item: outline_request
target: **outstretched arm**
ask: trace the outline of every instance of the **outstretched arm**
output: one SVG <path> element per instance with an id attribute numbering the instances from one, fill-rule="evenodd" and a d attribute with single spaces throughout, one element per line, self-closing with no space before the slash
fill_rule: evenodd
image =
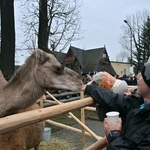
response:
<path id="1" fill-rule="evenodd" d="M 92 97 L 95 102 L 103 106 L 109 107 L 111 111 L 112 110 L 115 110 L 120 112 L 121 113 L 126 114 L 130 108 L 131 101 L 130 101 L 129 97 L 124 95 L 125 94 L 117 94 L 107 89 L 101 87 L 94 84 L 90 85 L 86 85 L 82 87 L 82 90 L 85 90 L 85 94 L 86 94 Z"/>

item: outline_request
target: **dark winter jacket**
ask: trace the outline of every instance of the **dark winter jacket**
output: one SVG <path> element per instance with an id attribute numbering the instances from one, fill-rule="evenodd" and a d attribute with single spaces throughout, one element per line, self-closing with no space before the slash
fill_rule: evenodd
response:
<path id="1" fill-rule="evenodd" d="M 108 139 L 107 149 L 110 150 L 150 150 L 150 105 L 146 105 L 143 109 L 140 109 L 141 104 L 145 102 L 144 101 L 143 98 L 139 97 L 132 96 L 128 96 L 121 94 L 117 94 L 111 91 L 98 86 L 92 85 L 91 86 L 87 86 L 85 90 L 85 93 L 91 96 L 95 102 L 107 107 L 110 111 L 114 110 L 120 112 L 120 116 L 122 119 L 122 127 L 124 132 L 119 136 L 115 138 L 111 138 L 109 134 Z"/>

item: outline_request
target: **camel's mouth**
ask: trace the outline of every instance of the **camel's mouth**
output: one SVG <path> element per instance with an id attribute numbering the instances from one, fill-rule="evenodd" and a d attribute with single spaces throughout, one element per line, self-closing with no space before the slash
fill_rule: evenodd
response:
<path id="1" fill-rule="evenodd" d="M 58 85 L 60 86 L 55 85 L 55 86 L 52 87 L 54 88 L 45 88 L 45 90 L 50 91 L 55 91 L 53 92 L 62 91 L 67 91 L 68 92 L 73 91 L 74 92 L 82 90 L 81 89 L 81 85 L 79 86 L 75 86 L 71 88 L 63 85 Z"/>
<path id="2" fill-rule="evenodd" d="M 54 89 L 56 90 L 52 89 L 54 90 L 47 88 L 44 90 L 49 92 L 49 90 L 51 94 L 58 93 L 59 93 L 62 92 L 60 93 L 66 92 L 70 92 L 71 90 L 58 89 Z"/>

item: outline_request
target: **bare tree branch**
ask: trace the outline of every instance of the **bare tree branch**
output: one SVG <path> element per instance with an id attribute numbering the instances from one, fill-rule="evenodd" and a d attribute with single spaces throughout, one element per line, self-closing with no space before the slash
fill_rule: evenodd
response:
<path id="1" fill-rule="evenodd" d="M 81 4 L 79 4 L 78 0 L 64 0 L 60 2 L 61 1 L 55 0 L 47 0 L 47 16 L 48 22 L 47 26 L 48 44 L 48 49 L 50 49 L 54 51 L 62 51 L 73 41 L 81 39 L 80 35 L 83 31 L 81 29 L 81 19 L 79 15 L 80 11 L 79 10 L 81 6 Z M 38 35 L 39 21 L 38 23 L 39 13 L 39 9 L 38 4 L 39 6 L 38 0 L 33 0 L 32 2 L 28 0 L 26 0 L 24 4 L 22 1 L 22 5 L 24 8 L 22 13 L 23 19 L 24 20 L 20 19 L 23 25 L 24 38 L 25 38 L 23 45 L 24 44 L 28 45 L 28 47 L 32 47 L 33 45 L 33 38 L 34 38 Z M 37 44 L 37 38 L 36 38 L 34 46 L 38 47 Z"/>

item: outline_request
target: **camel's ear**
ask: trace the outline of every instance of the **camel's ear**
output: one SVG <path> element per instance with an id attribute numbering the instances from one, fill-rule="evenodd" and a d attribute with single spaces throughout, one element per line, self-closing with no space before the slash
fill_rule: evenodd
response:
<path id="1" fill-rule="evenodd" d="M 37 49 L 36 52 L 36 59 L 40 64 L 41 62 L 41 64 L 45 62 L 47 57 L 46 56 L 46 52 L 42 51 L 44 50 Z"/>

